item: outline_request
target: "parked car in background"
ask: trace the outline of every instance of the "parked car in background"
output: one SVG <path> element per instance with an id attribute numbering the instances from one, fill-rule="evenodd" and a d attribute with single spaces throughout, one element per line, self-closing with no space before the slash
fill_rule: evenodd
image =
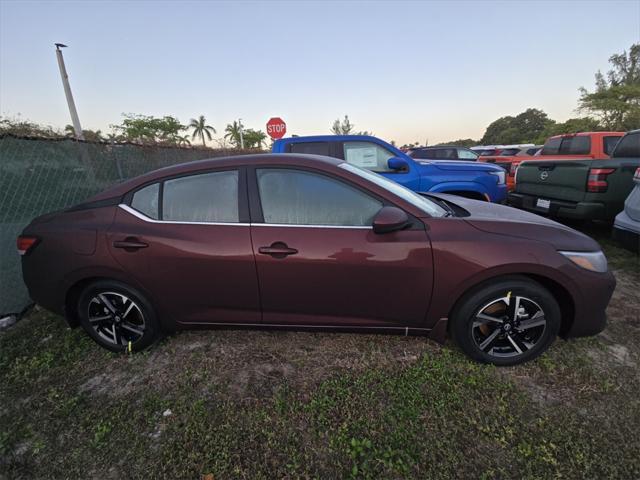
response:
<path id="1" fill-rule="evenodd" d="M 624 132 L 585 132 L 581 133 L 557 135 L 549 138 L 538 152 L 532 156 L 542 159 L 555 160 L 604 159 L 609 157 L 618 140 L 624 135 Z M 531 158 L 523 156 L 520 158 L 513 158 L 509 163 L 507 182 L 509 192 L 514 190 L 515 175 L 520 163 Z"/>
<path id="2" fill-rule="evenodd" d="M 479 157 L 478 161 L 488 163 L 492 163 L 505 169 L 508 175 L 507 180 L 507 186 L 509 191 L 512 191 L 514 186 L 513 179 L 514 178 L 511 174 L 511 167 L 514 161 L 515 162 L 519 163 L 525 159 L 532 157 L 542 150 L 542 145 L 537 146 L 532 144 L 524 146 L 505 146 L 498 155 L 484 155 Z"/>
<path id="3" fill-rule="evenodd" d="M 285 138 L 275 141 L 272 149 L 272 153 L 308 153 L 335 157 L 354 165 L 380 174 L 399 183 L 415 192 L 443 192 L 480 200 L 500 203 L 506 201 L 506 176 L 504 170 L 496 166 L 467 161 L 433 160 L 414 159 L 394 146 L 376 137 L 353 135 L 327 135 L 323 136 L 293 137 Z"/>
<path id="4" fill-rule="evenodd" d="M 511 365 L 533 359 L 547 349 L 559 333 L 563 337 L 594 335 L 606 326 L 605 310 L 616 284 L 600 246 L 589 237 L 544 218 L 503 206 L 442 194 L 419 195 L 386 178 L 339 159 L 302 154 L 266 154 L 199 161 L 167 167 L 124 182 L 74 208 L 33 219 L 17 240 L 26 285 L 33 299 L 43 307 L 65 316 L 72 327 L 80 325 L 97 344 L 116 352 L 141 350 L 155 342 L 162 332 L 205 326 L 260 327 L 377 331 L 427 335 L 442 343 L 448 332 L 470 358 L 499 365 Z"/>
<path id="5" fill-rule="evenodd" d="M 623 211 L 616 216 L 614 221 L 613 236 L 623 245 L 630 250 L 636 252 L 640 252 L 640 166 L 636 171 L 634 177 L 634 187 L 625 201 Z"/>
<path id="6" fill-rule="evenodd" d="M 487 145 L 485 146 L 478 146 L 470 147 L 470 151 L 471 150 L 476 153 L 480 156 L 486 156 L 497 155 L 500 153 L 503 146 L 499 145 Z"/>
<path id="7" fill-rule="evenodd" d="M 478 159 L 479 155 L 470 149 L 468 148 L 456 146 L 434 146 L 432 147 L 417 147 L 409 149 L 406 153 L 412 158 L 420 160 L 451 160 L 474 161 Z"/>
<path id="8" fill-rule="evenodd" d="M 509 205 L 557 217 L 590 220 L 600 220 L 611 221 L 623 208 L 624 202 L 633 187 L 633 176 L 640 164 L 640 129 L 628 133 L 618 141 L 610 157 L 595 159 L 586 158 L 582 160 L 543 160 L 544 156 L 534 157 L 539 160 L 527 160 L 519 166 L 516 176 L 515 191 L 509 194 Z M 583 145 L 585 136 L 577 137 Z"/>

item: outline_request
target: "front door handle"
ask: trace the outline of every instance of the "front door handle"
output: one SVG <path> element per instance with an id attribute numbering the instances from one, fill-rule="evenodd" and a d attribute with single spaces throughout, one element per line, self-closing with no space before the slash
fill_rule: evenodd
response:
<path id="1" fill-rule="evenodd" d="M 121 248 L 127 251 L 135 251 L 142 248 L 146 248 L 149 246 L 147 243 L 139 241 L 136 237 L 128 237 L 123 240 L 119 241 L 114 241 L 112 245 L 116 248 Z"/>
<path id="2" fill-rule="evenodd" d="M 294 248 L 290 248 L 283 242 L 276 242 L 271 245 L 267 247 L 267 246 L 260 247 L 258 250 L 260 254 L 270 255 L 276 258 L 284 258 L 289 255 L 297 254 L 298 250 Z"/>

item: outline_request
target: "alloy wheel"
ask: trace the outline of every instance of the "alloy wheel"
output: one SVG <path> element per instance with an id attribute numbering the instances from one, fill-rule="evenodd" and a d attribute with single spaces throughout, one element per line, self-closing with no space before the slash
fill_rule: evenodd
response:
<path id="1" fill-rule="evenodd" d="M 544 312 L 538 303 L 529 298 L 522 296 L 512 296 L 510 291 L 506 296 L 495 299 L 481 307 L 474 316 L 472 324 L 472 337 L 478 349 L 487 355 L 500 358 L 516 357 L 524 354 L 531 349 L 543 338 L 547 323 Z"/>
<path id="2" fill-rule="evenodd" d="M 87 318 L 90 325 L 97 334 L 104 340 L 117 346 L 134 344 L 142 338 L 145 332 L 145 319 L 141 308 L 135 300 L 121 293 L 111 291 L 99 292 L 92 297 L 88 304 Z"/>

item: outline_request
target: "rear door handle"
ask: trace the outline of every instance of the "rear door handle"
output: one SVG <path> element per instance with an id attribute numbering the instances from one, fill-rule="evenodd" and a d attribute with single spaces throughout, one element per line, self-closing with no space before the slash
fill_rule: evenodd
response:
<path id="1" fill-rule="evenodd" d="M 147 243 L 139 241 L 137 238 L 132 237 L 128 237 L 124 240 L 118 241 L 114 241 L 112 245 L 116 248 L 120 248 L 124 249 L 128 251 L 134 251 L 142 248 L 146 248 L 149 246 Z"/>
<path id="2" fill-rule="evenodd" d="M 276 258 L 283 258 L 289 255 L 297 254 L 298 250 L 294 248 L 290 248 L 283 242 L 276 242 L 269 246 L 263 246 L 258 249 L 259 253 L 262 254 L 270 255 Z"/>

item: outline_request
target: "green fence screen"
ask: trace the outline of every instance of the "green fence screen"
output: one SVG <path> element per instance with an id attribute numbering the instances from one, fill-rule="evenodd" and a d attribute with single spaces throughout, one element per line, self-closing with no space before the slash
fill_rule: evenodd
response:
<path id="1" fill-rule="evenodd" d="M 32 303 L 22 280 L 20 260 L 16 247 L 16 238 L 22 230 L 34 217 L 76 204 L 114 184 L 161 167 L 199 159 L 248 153 L 235 150 L 149 146 L 140 145 L 79 142 L 71 139 L 53 139 L 21 138 L 4 134 L 0 139 L 0 318 L 8 314 L 19 314 Z"/>

